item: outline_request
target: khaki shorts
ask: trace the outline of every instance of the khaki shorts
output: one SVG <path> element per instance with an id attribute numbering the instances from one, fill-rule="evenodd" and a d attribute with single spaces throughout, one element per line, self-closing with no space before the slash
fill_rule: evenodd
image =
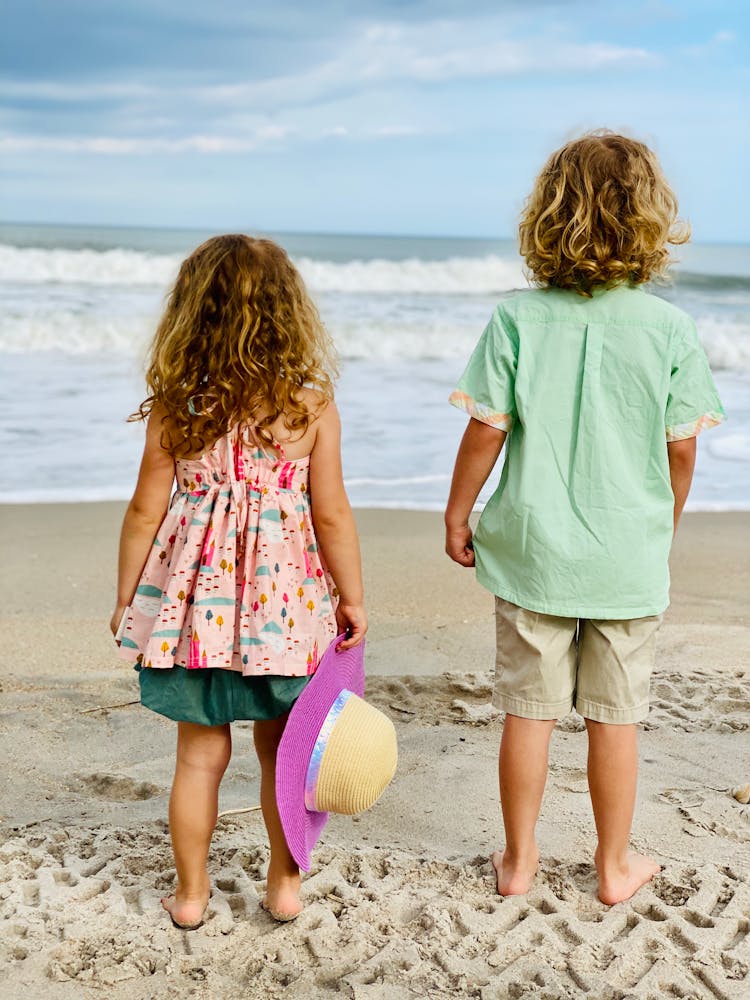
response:
<path id="1" fill-rule="evenodd" d="M 645 720 L 649 707 L 649 684 L 654 662 L 656 638 L 662 615 L 625 620 L 592 620 L 552 616 L 527 610 L 495 597 L 497 649 L 493 704 L 501 710 L 525 718 L 543 720 L 561 718 L 574 708 L 585 718 L 604 723 L 629 724 Z"/>

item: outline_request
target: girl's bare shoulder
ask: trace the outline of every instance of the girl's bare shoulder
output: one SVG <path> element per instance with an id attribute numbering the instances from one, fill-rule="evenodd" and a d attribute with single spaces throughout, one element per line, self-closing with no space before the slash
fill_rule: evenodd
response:
<path id="1" fill-rule="evenodd" d="M 317 389 L 305 386 L 299 392 L 299 399 L 306 407 L 310 413 L 313 419 L 317 419 L 333 402 L 333 397 L 325 395 L 324 393 Z"/>
<path id="2" fill-rule="evenodd" d="M 288 458 L 292 460 L 310 455 L 316 443 L 319 431 L 326 426 L 335 412 L 335 406 L 332 399 L 319 391 L 306 386 L 296 392 L 296 400 L 304 406 L 310 416 L 305 427 L 294 426 L 286 413 L 281 413 L 269 428 L 276 441 L 282 445 Z"/>

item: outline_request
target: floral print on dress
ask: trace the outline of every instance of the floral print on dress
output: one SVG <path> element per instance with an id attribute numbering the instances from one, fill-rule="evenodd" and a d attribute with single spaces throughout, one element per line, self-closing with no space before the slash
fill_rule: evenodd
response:
<path id="1" fill-rule="evenodd" d="M 315 672 L 321 654 L 336 635 L 335 609 L 337 593 L 319 551 L 312 523 L 309 490 L 309 457 L 288 461 L 280 444 L 268 452 L 235 431 L 223 438 L 200 459 L 175 461 L 178 487 L 155 538 L 128 614 L 119 654 L 146 667 L 167 668 L 178 665 L 192 669 L 221 668 L 251 675 L 304 676 Z"/>

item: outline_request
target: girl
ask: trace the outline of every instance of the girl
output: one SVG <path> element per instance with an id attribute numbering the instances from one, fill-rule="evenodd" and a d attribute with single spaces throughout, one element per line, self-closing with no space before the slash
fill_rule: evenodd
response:
<path id="1" fill-rule="evenodd" d="M 598 839 L 595 855 L 600 899 L 609 905 L 628 898 L 659 870 L 654 860 L 628 851 L 637 777 L 636 723 L 646 717 L 656 632 L 668 601 L 670 543 L 691 484 L 697 433 L 725 419 L 693 322 L 680 310 L 643 290 L 644 283 L 664 273 L 669 259 L 667 244 L 686 242 L 687 230 L 676 225 L 677 203 L 652 152 L 640 143 L 607 131 L 574 140 L 552 155 L 538 179 L 520 221 L 520 249 L 537 287 L 511 295 L 498 306 L 450 400 L 472 417 L 459 449 L 446 516 L 446 551 L 459 565 L 476 567 L 477 579 L 495 595 L 497 635 L 495 704 L 506 712 L 499 762 L 500 792 L 507 848 L 493 855 L 500 895 L 526 893 L 540 859 L 534 833 L 546 779 L 549 741 L 556 720 L 574 707 L 585 717 L 589 740 L 588 777 Z M 499 486 L 484 509 L 474 536 L 468 522 L 472 508 L 507 439 L 508 451 Z"/>
<path id="2" fill-rule="evenodd" d="M 184 261 L 152 344 L 147 379 L 149 395 L 132 419 L 148 419 L 146 442 L 136 490 L 125 515 L 120 544 L 117 603 L 111 620 L 124 656 L 136 661 L 143 705 L 178 722 L 177 759 L 168 815 L 177 873 L 175 894 L 161 901 L 176 925 L 192 929 L 201 923 L 210 893 L 206 861 L 217 814 L 219 785 L 231 755 L 230 723 L 237 719 L 254 719 L 254 742 L 261 767 L 261 804 L 271 849 L 264 906 L 278 920 L 289 920 L 300 913 L 300 875 L 284 840 L 275 797 L 275 757 L 289 709 L 314 672 L 320 655 L 339 630 L 350 632 L 342 648 L 359 645 L 367 631 L 357 533 L 342 479 L 339 419 L 332 393 L 333 347 L 298 274 L 284 251 L 272 242 L 239 234 L 210 238 Z"/>

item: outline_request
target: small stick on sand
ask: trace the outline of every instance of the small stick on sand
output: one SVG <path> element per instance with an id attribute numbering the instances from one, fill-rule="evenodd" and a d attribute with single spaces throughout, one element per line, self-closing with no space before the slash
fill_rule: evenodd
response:
<path id="1" fill-rule="evenodd" d="M 393 710 L 396 711 L 413 716 L 416 715 L 416 712 L 411 710 L 406 709 L 394 704 L 389 703 L 388 707 Z"/>
<path id="2" fill-rule="evenodd" d="M 33 827 L 47 823 L 52 821 L 52 817 L 45 817 L 45 818 L 32 821 L 24 824 L 11 826 L 11 829 L 15 832 L 32 828 Z"/>
<path id="3" fill-rule="evenodd" d="M 227 816 L 238 815 L 261 810 L 261 805 L 250 807 L 224 810 L 224 811 L 218 813 L 217 820 Z"/>
<path id="4" fill-rule="evenodd" d="M 85 710 L 80 710 L 75 714 L 88 714 L 100 711 L 127 707 L 141 703 L 139 698 L 138 700 L 131 701 L 110 705 L 105 705 L 99 706 Z"/>

